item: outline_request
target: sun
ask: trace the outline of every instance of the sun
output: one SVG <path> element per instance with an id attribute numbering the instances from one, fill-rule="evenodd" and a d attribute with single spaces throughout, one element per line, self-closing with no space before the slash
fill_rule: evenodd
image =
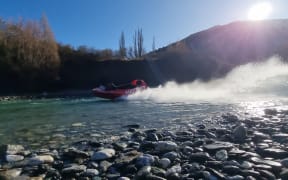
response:
<path id="1" fill-rule="evenodd" d="M 267 2 L 263 2 L 255 4 L 249 9 L 248 14 L 248 19 L 251 20 L 262 20 L 268 18 L 272 11 L 272 7 L 271 3 Z"/>

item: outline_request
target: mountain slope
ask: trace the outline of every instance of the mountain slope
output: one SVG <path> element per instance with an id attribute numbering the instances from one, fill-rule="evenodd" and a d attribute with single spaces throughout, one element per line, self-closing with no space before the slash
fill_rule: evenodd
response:
<path id="1" fill-rule="evenodd" d="M 159 65 L 159 70 L 169 79 L 173 79 L 173 78 L 178 81 L 188 81 L 197 78 L 208 79 L 212 77 L 224 75 L 227 72 L 236 66 L 250 62 L 254 62 L 264 60 L 274 55 L 278 55 L 285 59 L 288 59 L 288 20 L 283 20 L 248 21 L 235 22 L 222 26 L 218 26 L 193 34 L 182 40 L 149 54 L 146 58 L 156 60 Z M 177 76 L 178 72 L 180 70 L 183 75 Z M 170 67 L 166 67 L 168 63 Z M 178 68 L 174 69 L 176 65 Z"/>

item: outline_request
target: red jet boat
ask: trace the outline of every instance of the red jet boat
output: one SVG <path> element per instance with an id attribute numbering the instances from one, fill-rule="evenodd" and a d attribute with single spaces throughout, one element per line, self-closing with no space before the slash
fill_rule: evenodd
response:
<path id="1" fill-rule="evenodd" d="M 104 86 L 102 85 L 92 90 L 95 96 L 102 98 L 113 100 L 124 98 L 130 95 L 134 94 L 139 91 L 145 90 L 147 88 L 147 84 L 142 80 L 134 80 L 129 83 L 120 85 L 117 86 L 112 83 L 106 86 Z"/>

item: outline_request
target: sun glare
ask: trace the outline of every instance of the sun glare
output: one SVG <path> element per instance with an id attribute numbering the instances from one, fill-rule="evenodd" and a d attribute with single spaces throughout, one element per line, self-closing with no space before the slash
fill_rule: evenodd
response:
<path id="1" fill-rule="evenodd" d="M 251 20 L 262 20 L 268 18 L 270 14 L 272 11 L 272 5 L 268 2 L 261 2 L 263 3 L 258 3 L 253 5 L 249 10 L 248 15 L 248 19 Z"/>

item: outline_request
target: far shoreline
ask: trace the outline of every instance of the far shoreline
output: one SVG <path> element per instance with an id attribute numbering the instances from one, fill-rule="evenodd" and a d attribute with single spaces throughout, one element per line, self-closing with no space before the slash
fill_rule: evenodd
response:
<path id="1" fill-rule="evenodd" d="M 49 92 L 44 91 L 40 93 L 41 92 L 35 93 L 12 93 L 0 94 L 0 102 L 3 101 L 19 100 L 24 99 L 35 99 L 62 98 L 66 98 L 93 97 L 92 89 L 88 89 L 76 90 L 70 89 L 72 90 L 65 90 L 61 91 Z"/>

